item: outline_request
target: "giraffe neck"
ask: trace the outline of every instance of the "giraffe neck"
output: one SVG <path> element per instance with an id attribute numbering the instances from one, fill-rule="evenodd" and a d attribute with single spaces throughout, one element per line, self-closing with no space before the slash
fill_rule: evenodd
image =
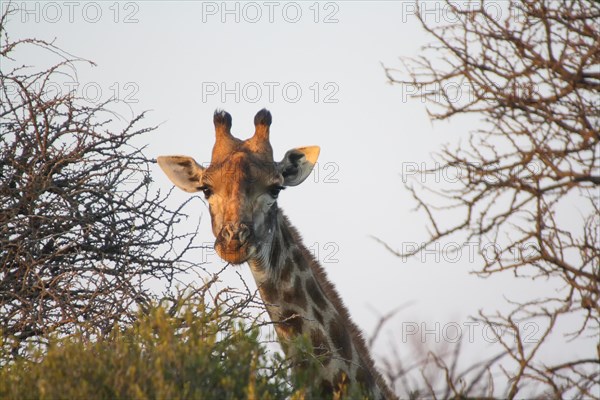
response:
<path id="1" fill-rule="evenodd" d="M 314 353 L 320 360 L 322 366 L 319 371 L 322 391 L 326 395 L 337 393 L 341 387 L 354 383 L 358 383 L 371 394 L 370 399 L 395 398 L 375 368 L 360 332 L 350 319 L 349 315 L 334 287 L 327 279 L 323 270 L 303 244 L 300 236 L 280 210 L 276 210 L 271 237 L 264 241 L 257 253 L 249 262 L 254 277 L 281 344 L 287 355 L 293 357 L 286 345 L 297 336 L 304 335 L 310 339 Z"/>

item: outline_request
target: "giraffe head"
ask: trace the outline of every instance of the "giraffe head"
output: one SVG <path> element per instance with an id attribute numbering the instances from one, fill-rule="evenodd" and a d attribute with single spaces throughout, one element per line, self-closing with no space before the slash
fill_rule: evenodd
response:
<path id="1" fill-rule="evenodd" d="M 157 158 L 158 164 L 173 183 L 184 191 L 192 193 L 202 191 L 208 202 L 213 232 L 216 238 L 215 249 L 221 258 L 233 264 L 240 264 L 254 257 L 260 256 L 260 243 L 267 243 L 274 228 L 277 212 L 277 198 L 280 191 L 286 187 L 299 185 L 309 176 L 317 160 L 320 150 L 318 146 L 302 147 L 289 150 L 279 162 L 274 161 L 272 148 L 269 141 L 269 135 L 272 118 L 270 112 L 264 109 L 257 113 L 254 119 L 255 133 L 251 138 L 243 141 L 234 137 L 231 133 L 232 118 L 229 113 L 219 110 L 215 111 L 214 120 L 216 139 L 212 152 L 212 158 L 209 166 L 203 167 L 189 156 L 161 156 Z"/>

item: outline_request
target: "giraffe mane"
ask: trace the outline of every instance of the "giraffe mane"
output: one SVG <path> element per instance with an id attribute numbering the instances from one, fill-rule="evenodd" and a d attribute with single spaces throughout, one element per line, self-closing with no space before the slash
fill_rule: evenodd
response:
<path id="1" fill-rule="evenodd" d="M 388 387 L 383 378 L 377 369 L 369 351 L 365 340 L 360 330 L 351 319 L 349 312 L 343 301 L 334 286 L 328 278 L 324 269 L 315 258 L 314 255 L 303 246 L 299 246 L 300 250 L 310 262 L 309 266 L 313 273 L 315 279 L 331 303 L 338 312 L 344 323 L 349 329 L 349 333 L 357 351 L 361 359 L 365 360 L 368 365 L 366 366 L 373 377 L 376 383 L 384 392 L 386 398 L 395 398 L 395 396 Z M 293 240 L 297 243 L 303 243 L 302 236 L 294 226 L 290 222 L 288 218 L 282 213 L 284 222 L 292 234 Z"/>

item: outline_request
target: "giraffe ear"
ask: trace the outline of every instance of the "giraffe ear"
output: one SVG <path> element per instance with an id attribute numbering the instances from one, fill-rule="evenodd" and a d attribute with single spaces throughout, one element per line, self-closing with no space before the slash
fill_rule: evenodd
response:
<path id="1" fill-rule="evenodd" d="M 174 185 L 187 192 L 193 193 L 200 191 L 202 176 L 204 172 L 204 168 L 197 163 L 193 158 L 186 156 L 160 156 L 156 159 L 158 164 Z"/>
<path id="2" fill-rule="evenodd" d="M 285 155 L 282 161 L 277 164 L 280 172 L 284 178 L 284 186 L 296 186 L 303 182 L 310 174 L 317 161 L 321 149 L 317 146 L 309 146 L 307 147 L 302 147 L 289 150 Z"/>

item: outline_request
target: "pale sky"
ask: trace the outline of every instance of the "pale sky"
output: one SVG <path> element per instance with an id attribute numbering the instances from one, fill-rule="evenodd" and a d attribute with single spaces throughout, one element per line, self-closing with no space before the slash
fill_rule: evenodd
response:
<path id="1" fill-rule="evenodd" d="M 402 183 L 401 171 L 412 170 L 415 165 L 433 167 L 430 155 L 439 150 L 442 143 L 455 143 L 477 125 L 477 119 L 431 124 L 422 101 L 408 99 L 405 89 L 387 84 L 382 65 L 398 66 L 398 56 L 416 56 L 428 38 L 414 17 L 410 2 L 194 2 L 139 1 L 109 2 L 17 2 L 27 6 L 28 12 L 18 12 L 10 21 L 8 32 L 14 38 L 30 36 L 53 41 L 71 54 L 94 61 L 98 67 L 80 66 L 78 94 L 94 98 L 99 90 L 103 100 L 116 92 L 128 103 L 123 105 L 124 117 L 149 109 L 147 124 L 162 123 L 157 130 L 145 136 L 148 156 L 183 154 L 194 156 L 199 163 L 208 162 L 214 138 L 212 115 L 217 107 L 233 114 L 233 133 L 244 139 L 253 133 L 253 115 L 264 106 L 272 112 L 271 140 L 277 160 L 291 147 L 321 145 L 318 173 L 301 185 L 282 192 L 278 203 L 303 236 L 307 246 L 318 251 L 318 256 L 356 322 L 368 335 L 374 328 L 378 315 L 413 301 L 390 325 L 400 352 L 409 353 L 408 343 L 402 343 L 401 330 L 409 323 L 435 331 L 435 324 L 457 323 L 464 335 L 469 334 L 466 321 L 479 310 L 505 309 L 505 298 L 521 298 L 541 288 L 544 283 L 516 280 L 509 274 L 484 280 L 468 273 L 475 268 L 466 249 L 452 261 L 430 253 L 402 262 L 369 237 L 378 236 L 399 249 L 427 239 L 424 215 L 413 210 L 416 205 Z M 192 229 L 198 217 L 202 217 L 201 239 L 208 244 L 213 242 L 207 208 L 198 200 L 194 217 L 176 227 L 183 232 Z M 475 328 L 472 347 L 466 350 L 471 356 L 491 351 L 481 326 Z M 172 185 L 157 167 L 153 176 L 156 187 L 167 191 Z M 247 266 L 236 267 L 250 285 L 254 283 Z M 188 194 L 178 191 L 173 198 L 173 207 L 187 198 Z M 208 257 L 216 272 L 223 263 L 215 256 Z M 442 18 L 445 10 L 432 11 L 429 18 Z M 230 274 L 231 285 L 240 285 L 235 273 Z M 424 338 L 432 345 L 436 335 L 430 334 Z M 387 350 L 382 342 L 377 350 L 382 353 Z"/>

